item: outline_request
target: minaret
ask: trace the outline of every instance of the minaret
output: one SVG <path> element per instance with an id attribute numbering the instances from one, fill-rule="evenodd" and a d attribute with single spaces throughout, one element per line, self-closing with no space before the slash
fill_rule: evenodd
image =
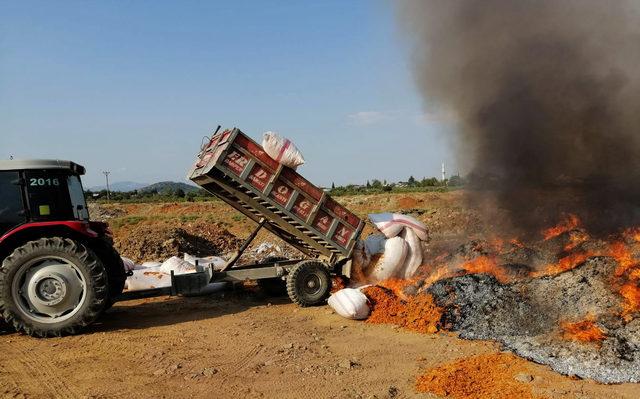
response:
<path id="1" fill-rule="evenodd" d="M 442 162 L 442 181 L 444 182 L 446 179 L 446 173 L 445 166 L 445 162 Z"/>

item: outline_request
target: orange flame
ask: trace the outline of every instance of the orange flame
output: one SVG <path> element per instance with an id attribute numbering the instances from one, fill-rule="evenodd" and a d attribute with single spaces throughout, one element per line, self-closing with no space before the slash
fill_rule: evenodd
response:
<path id="1" fill-rule="evenodd" d="M 582 231 L 575 231 L 570 234 L 569 241 L 569 243 L 565 244 L 564 251 L 568 252 L 572 250 L 578 246 L 579 245 L 587 241 L 590 237 L 586 232 Z"/>
<path id="2" fill-rule="evenodd" d="M 563 330 L 563 336 L 565 339 L 583 342 L 600 342 L 606 338 L 605 334 L 599 326 L 597 325 L 593 316 L 588 316 L 585 320 L 572 323 L 566 322 L 560 323 Z"/>
<path id="3" fill-rule="evenodd" d="M 636 242 L 640 242 L 640 228 L 635 227 L 637 228 L 630 228 L 624 231 L 623 235 L 626 239 L 631 240 Z"/>
<path id="4" fill-rule="evenodd" d="M 566 271 L 571 270 L 577 266 L 585 262 L 589 257 L 594 256 L 594 253 L 590 251 L 580 252 L 571 254 L 561 258 L 559 260 L 557 263 L 548 265 L 541 271 L 532 273 L 532 277 L 538 277 L 551 275 L 555 275 Z"/>
<path id="5" fill-rule="evenodd" d="M 429 286 L 438 281 L 445 278 L 449 277 L 453 275 L 450 271 L 448 265 L 444 264 L 446 265 L 441 265 L 435 268 L 426 278 L 424 282 L 425 286 Z"/>
<path id="6" fill-rule="evenodd" d="M 566 232 L 574 229 L 580 226 L 581 224 L 580 220 L 577 215 L 573 214 L 569 214 L 557 225 L 553 227 L 547 229 L 542 232 L 545 241 L 551 239 L 560 235 Z"/>
<path id="7" fill-rule="evenodd" d="M 622 276 L 630 269 L 637 265 L 637 263 L 628 247 L 622 242 L 617 242 L 610 244 L 609 251 L 609 255 L 615 259 L 619 264 L 614 274 L 618 277 Z"/>
<path id="8" fill-rule="evenodd" d="M 494 276 L 501 282 L 506 282 L 509 280 L 509 276 L 504 269 L 498 266 L 495 260 L 486 256 L 481 256 L 474 259 L 463 264 L 462 267 L 467 273 L 473 274 L 484 273 L 489 274 Z"/>
<path id="9" fill-rule="evenodd" d="M 624 300 L 622 304 L 622 316 L 626 321 L 630 321 L 632 319 L 632 315 L 640 310 L 640 288 L 637 282 L 633 281 L 624 284 L 620 290 L 620 293 Z"/>

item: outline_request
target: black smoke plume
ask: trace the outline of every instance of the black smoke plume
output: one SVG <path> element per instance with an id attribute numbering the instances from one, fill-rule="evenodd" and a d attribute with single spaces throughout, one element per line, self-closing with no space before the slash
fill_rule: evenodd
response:
<path id="1" fill-rule="evenodd" d="M 592 231 L 604 233 L 640 224 L 640 6 L 638 1 L 616 0 L 405 0 L 399 2 L 399 21 L 414 45 L 415 76 L 428 106 L 442 109 L 455 118 L 460 162 L 465 164 L 477 191 L 470 195 L 471 201 L 486 203 L 486 195 L 490 195 L 490 203 L 506 215 L 511 225 L 526 231 L 532 231 L 556 222 L 565 213 L 576 213 Z"/>

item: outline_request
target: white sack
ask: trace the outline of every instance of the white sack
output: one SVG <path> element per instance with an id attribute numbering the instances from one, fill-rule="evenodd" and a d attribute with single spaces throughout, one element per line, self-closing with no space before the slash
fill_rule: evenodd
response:
<path id="1" fill-rule="evenodd" d="M 370 221 L 388 238 L 395 237 L 399 235 L 404 227 L 411 228 L 420 240 L 426 241 L 428 237 L 428 231 L 425 224 L 410 216 L 394 213 L 383 213 L 379 214 L 370 214 L 369 217 Z"/>
<path id="2" fill-rule="evenodd" d="M 384 253 L 376 263 L 370 266 L 368 276 L 370 280 L 379 281 L 398 276 L 400 273 L 408 252 L 408 246 L 405 240 L 401 237 L 396 237 L 385 240 Z"/>
<path id="3" fill-rule="evenodd" d="M 408 252 L 404 262 L 403 273 L 403 277 L 406 279 L 412 278 L 418 268 L 422 263 L 423 256 L 422 253 L 421 241 L 411 228 L 405 228 L 401 235 L 402 238 L 406 241 L 408 248 Z"/>
<path id="4" fill-rule="evenodd" d="M 154 268 L 149 268 L 133 270 L 133 275 L 128 277 L 126 281 L 128 290 L 133 291 L 144 290 L 156 288 L 167 287 L 171 286 L 171 276 L 168 274 L 161 271 L 159 267 Z"/>
<path id="5" fill-rule="evenodd" d="M 278 162 L 293 169 L 305 163 L 305 161 L 301 153 L 291 141 L 279 135 L 278 133 L 269 131 L 264 133 L 262 145 L 267 154 Z"/>
<path id="6" fill-rule="evenodd" d="M 359 320 L 367 318 L 370 312 L 368 304 L 367 297 L 358 289 L 345 288 L 334 293 L 328 298 L 328 304 L 341 316 L 350 319 Z"/>
<path id="7" fill-rule="evenodd" d="M 173 270 L 176 275 L 182 274 L 191 273 L 195 272 L 195 266 L 190 263 L 183 260 L 175 256 L 163 262 L 160 268 L 161 271 L 168 274 Z"/>
<path id="8" fill-rule="evenodd" d="M 146 261 L 148 262 L 144 262 L 140 265 L 136 265 L 136 269 L 150 268 L 159 267 L 162 265 L 162 262 L 152 261 Z"/>
<path id="9" fill-rule="evenodd" d="M 207 267 L 211 265 L 213 266 L 214 270 L 221 270 L 226 264 L 226 260 L 222 258 L 217 256 L 203 257 L 198 257 L 185 253 L 183 257 L 183 260 L 189 263 L 194 266 L 195 266 L 197 260 L 199 266 Z"/>
<path id="10" fill-rule="evenodd" d="M 125 271 L 129 272 L 135 269 L 136 265 L 134 261 L 130 259 L 125 257 L 121 257 Z"/>

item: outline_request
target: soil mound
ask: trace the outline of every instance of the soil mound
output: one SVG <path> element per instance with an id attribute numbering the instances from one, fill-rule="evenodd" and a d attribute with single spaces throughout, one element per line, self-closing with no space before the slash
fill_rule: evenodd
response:
<path id="1" fill-rule="evenodd" d="M 179 256 L 185 253 L 200 256 L 220 255 L 237 249 L 242 242 L 227 230 L 209 226 L 205 229 L 198 229 L 197 234 L 181 228 L 166 226 L 152 226 L 139 225 L 132 228 L 127 234 L 116 237 L 115 246 L 121 255 L 130 258 L 136 262 L 163 260 L 173 256 Z"/>

